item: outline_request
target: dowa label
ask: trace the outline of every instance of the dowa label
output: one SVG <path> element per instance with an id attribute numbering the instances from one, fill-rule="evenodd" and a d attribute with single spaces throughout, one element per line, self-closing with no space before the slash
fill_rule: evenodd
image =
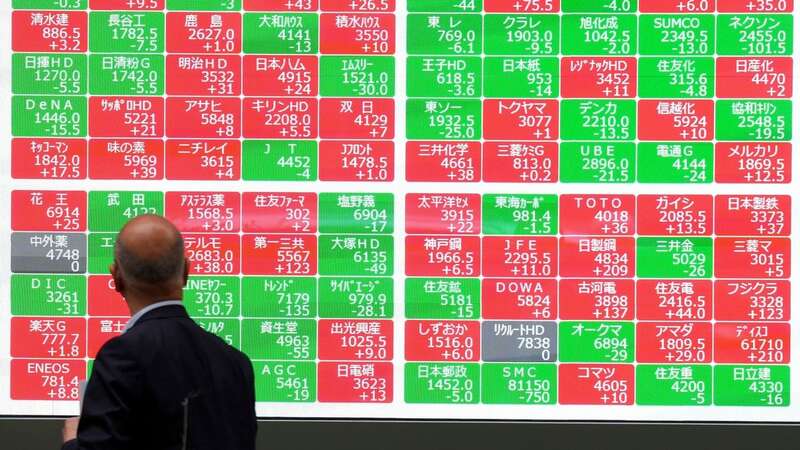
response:
<path id="1" fill-rule="evenodd" d="M 482 317 L 486 319 L 532 319 L 551 320 L 556 318 L 558 314 L 559 298 L 558 285 L 556 279 L 533 280 L 514 278 L 487 279 L 482 280 L 481 287 Z"/>

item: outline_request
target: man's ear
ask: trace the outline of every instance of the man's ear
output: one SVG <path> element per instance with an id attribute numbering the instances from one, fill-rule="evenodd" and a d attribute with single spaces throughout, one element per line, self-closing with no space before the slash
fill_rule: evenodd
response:
<path id="1" fill-rule="evenodd" d="M 116 292 L 123 294 L 124 288 L 124 284 L 115 261 L 109 267 L 110 273 L 114 282 L 114 287 Z"/>
<path id="2" fill-rule="evenodd" d="M 184 254 L 184 259 L 183 280 L 183 286 L 184 288 L 187 284 L 189 275 L 189 267 L 190 263 L 188 259 Z"/>

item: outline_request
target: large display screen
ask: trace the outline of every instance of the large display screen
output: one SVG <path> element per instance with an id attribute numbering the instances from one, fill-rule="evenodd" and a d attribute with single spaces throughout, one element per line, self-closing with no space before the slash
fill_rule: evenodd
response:
<path id="1" fill-rule="evenodd" d="M 797 260 L 797 156 L 793 147 L 795 74 L 793 0 L 8 0 L 3 2 L 0 183 L 0 415 L 77 415 L 79 388 L 103 343 L 123 332 L 129 314 L 108 273 L 117 231 L 139 214 L 163 214 L 182 230 L 191 272 L 183 303 L 197 323 L 248 355 L 254 365 L 259 417 L 598 420 L 798 421 L 798 320 L 792 317 L 798 284 L 790 266 Z"/>

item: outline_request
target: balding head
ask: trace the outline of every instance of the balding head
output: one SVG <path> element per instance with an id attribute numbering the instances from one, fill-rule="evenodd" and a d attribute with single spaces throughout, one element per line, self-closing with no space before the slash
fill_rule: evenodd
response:
<path id="1" fill-rule="evenodd" d="M 118 290 L 124 294 L 135 292 L 157 300 L 161 297 L 177 295 L 185 284 L 187 274 L 183 240 L 177 228 L 165 218 L 154 215 L 143 215 L 130 220 L 121 230 L 117 237 L 115 249 L 115 261 L 112 272 Z"/>

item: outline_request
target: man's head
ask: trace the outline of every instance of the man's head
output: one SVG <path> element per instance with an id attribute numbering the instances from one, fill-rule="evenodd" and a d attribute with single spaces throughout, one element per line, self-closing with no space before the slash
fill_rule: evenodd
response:
<path id="1" fill-rule="evenodd" d="M 188 265 L 185 258 L 183 239 L 175 226 L 163 217 L 152 215 L 143 215 L 130 220 L 119 233 L 116 241 L 114 261 L 110 269 L 117 290 L 129 301 L 148 303 L 169 299 L 182 299 L 182 290 L 188 277 Z"/>

